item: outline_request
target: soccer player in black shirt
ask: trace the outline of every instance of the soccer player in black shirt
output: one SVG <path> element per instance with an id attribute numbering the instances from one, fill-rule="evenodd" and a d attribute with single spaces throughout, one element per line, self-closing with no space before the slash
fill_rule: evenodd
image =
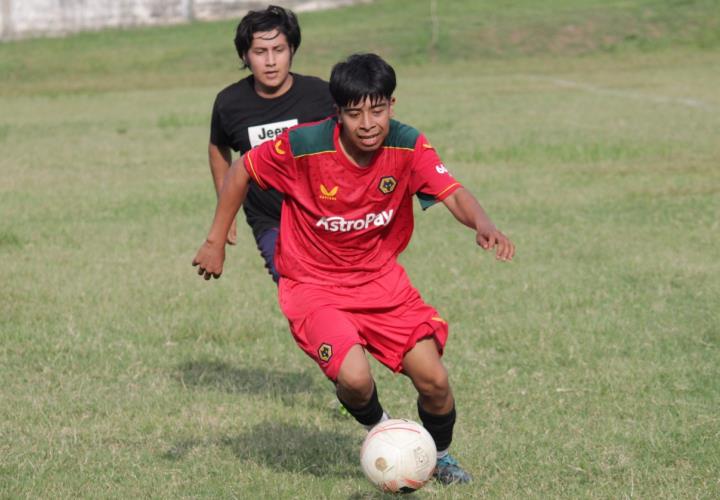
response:
<path id="1" fill-rule="evenodd" d="M 251 75 L 227 87 L 218 93 L 212 111 L 211 130 L 208 151 L 210 167 L 218 196 L 221 191 L 225 175 L 232 163 L 232 151 L 242 154 L 267 140 L 271 140 L 287 128 L 295 124 L 320 120 L 335 112 L 327 82 L 317 78 L 290 72 L 292 60 L 301 42 L 301 32 L 295 14 L 289 10 L 272 5 L 262 11 L 250 11 L 238 24 L 234 43 L 244 68 L 250 68 Z M 243 208 L 266 267 L 276 283 L 279 278 L 274 266 L 274 251 L 280 224 L 281 194 L 275 190 L 263 191 L 252 182 Z M 236 244 L 236 224 L 233 223 L 227 237 L 227 243 Z"/>

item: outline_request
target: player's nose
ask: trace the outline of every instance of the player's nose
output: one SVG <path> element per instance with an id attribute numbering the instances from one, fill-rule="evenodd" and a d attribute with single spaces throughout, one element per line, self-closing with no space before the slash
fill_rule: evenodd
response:
<path id="1" fill-rule="evenodd" d="M 369 114 L 368 113 L 364 113 L 362 114 L 361 127 L 364 129 L 368 130 L 372 128 L 373 127 L 373 123 Z"/>

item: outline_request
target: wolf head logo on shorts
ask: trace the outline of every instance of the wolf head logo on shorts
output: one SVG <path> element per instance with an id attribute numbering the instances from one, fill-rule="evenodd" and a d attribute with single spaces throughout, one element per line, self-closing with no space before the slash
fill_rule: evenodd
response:
<path id="1" fill-rule="evenodd" d="M 333 353 L 332 350 L 332 345 L 324 343 L 318 348 L 318 356 L 320 360 L 324 362 L 328 362 L 331 358 Z"/>

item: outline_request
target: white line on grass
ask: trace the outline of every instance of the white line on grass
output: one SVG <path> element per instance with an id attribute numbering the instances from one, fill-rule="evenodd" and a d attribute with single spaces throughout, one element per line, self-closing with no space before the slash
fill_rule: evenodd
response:
<path id="1" fill-rule="evenodd" d="M 564 79 L 538 76 L 529 76 L 528 78 L 536 80 L 548 81 L 559 87 L 579 89 L 600 95 L 607 95 L 616 97 L 640 100 L 664 104 L 676 104 L 711 112 L 715 111 L 715 105 L 693 98 L 678 98 L 618 90 L 598 86 L 591 84 Z"/>

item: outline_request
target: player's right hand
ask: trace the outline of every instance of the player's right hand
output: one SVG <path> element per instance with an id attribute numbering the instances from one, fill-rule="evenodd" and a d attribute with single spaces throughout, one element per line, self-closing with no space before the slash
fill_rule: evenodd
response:
<path id="1" fill-rule="evenodd" d="M 227 236 L 227 243 L 231 245 L 236 245 L 237 241 L 237 228 L 236 219 L 233 219 L 229 230 Z"/>
<path id="2" fill-rule="evenodd" d="M 477 232 L 476 239 L 477 243 L 484 249 L 487 250 L 496 249 L 496 259 L 503 261 L 511 261 L 515 253 L 515 246 L 509 238 L 492 225 L 479 228 Z"/>
<path id="3" fill-rule="evenodd" d="M 192 262 L 193 266 L 198 268 L 198 274 L 208 280 L 212 277 L 216 279 L 220 277 L 222 273 L 225 256 L 225 244 L 215 244 L 207 241 L 201 246 Z"/>

